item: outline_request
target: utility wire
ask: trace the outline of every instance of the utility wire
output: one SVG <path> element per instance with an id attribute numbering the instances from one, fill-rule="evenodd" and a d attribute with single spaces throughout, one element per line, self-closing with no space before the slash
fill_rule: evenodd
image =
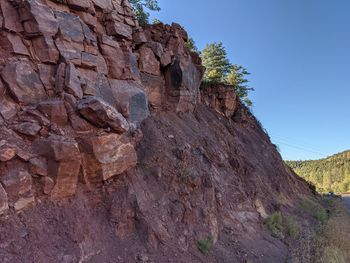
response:
<path id="1" fill-rule="evenodd" d="M 295 144 L 295 140 L 286 139 L 286 138 L 279 135 L 275 135 L 271 137 L 276 138 L 279 140 L 281 140 L 286 143 L 307 149 L 309 149 L 316 152 L 324 154 L 322 152 L 322 150 L 316 148 L 310 145 L 304 143 L 300 143 L 300 141 L 296 143 Z"/>
<path id="2" fill-rule="evenodd" d="M 301 150 L 307 152 L 313 153 L 321 156 L 327 156 L 327 154 L 316 151 L 302 147 L 295 145 L 294 145 L 287 143 L 276 140 L 274 140 L 276 143 L 284 145 L 290 147 Z"/>

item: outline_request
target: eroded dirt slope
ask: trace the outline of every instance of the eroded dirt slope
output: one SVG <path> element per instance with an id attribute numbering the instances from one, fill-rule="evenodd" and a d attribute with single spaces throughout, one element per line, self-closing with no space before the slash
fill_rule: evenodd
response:
<path id="1" fill-rule="evenodd" d="M 4 262 L 45 262 L 120 262 L 243 262 L 248 258 L 256 262 L 283 262 L 288 256 L 287 247 L 264 230 L 262 219 L 263 213 L 269 213 L 276 210 L 290 209 L 301 193 L 308 193 L 306 185 L 298 179 L 285 167 L 274 147 L 249 113 L 243 107 L 238 110 L 232 120 L 205 106 L 198 106 L 193 114 L 160 113 L 147 119 L 142 126 L 144 136 L 137 148 L 139 163 L 136 168 L 110 181 L 100 189 L 86 191 L 83 184 L 75 198 L 55 204 L 45 201 L 32 210 L 10 216 L 8 220 L 1 225 L 2 255 Z M 197 250 L 197 241 L 212 236 L 215 243 L 207 256 Z"/>

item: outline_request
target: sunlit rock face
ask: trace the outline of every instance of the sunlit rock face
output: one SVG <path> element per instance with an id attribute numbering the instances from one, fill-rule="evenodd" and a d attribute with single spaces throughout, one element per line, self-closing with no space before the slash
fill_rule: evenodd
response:
<path id="1" fill-rule="evenodd" d="M 135 147 L 142 136 L 140 125 L 150 116 L 150 112 L 171 110 L 177 112 L 193 111 L 199 100 L 199 86 L 203 72 L 199 58 L 194 56 L 185 46 L 187 34 L 178 24 L 152 26 L 142 29 L 134 18 L 130 4 L 126 1 L 96 0 L 78 0 L 61 1 L 39 0 L 5 0 L 1 2 L 0 23 L 1 27 L 0 54 L 0 89 L 1 93 L 0 110 L 0 121 L 2 125 L 1 172 L 13 174 L 17 171 L 24 171 L 28 178 L 34 177 L 31 202 L 21 202 L 20 209 L 35 202 L 35 197 L 45 195 L 57 199 L 73 196 L 79 187 L 79 181 L 92 187 L 134 168 L 137 162 Z M 6 186 L 2 191 L 6 197 Z M 33 163 L 40 167 L 33 168 Z"/>
<path id="2" fill-rule="evenodd" d="M 300 194 L 308 195 L 309 191 L 305 183 L 297 178 L 284 164 L 275 148 L 250 112 L 242 105 L 232 90 L 223 85 L 200 88 L 204 70 L 199 55 L 191 52 L 186 48 L 187 32 L 179 24 L 165 25 L 161 23 L 141 28 L 134 19 L 131 6 L 127 0 L 0 0 L 0 254 L 1 262 L 251 262 L 284 262 L 288 255 L 285 244 L 267 234 L 263 227 L 262 218 L 276 209 L 290 210 Z M 214 246 L 212 252 L 204 255 L 197 250 L 197 243 L 209 237 Z"/>

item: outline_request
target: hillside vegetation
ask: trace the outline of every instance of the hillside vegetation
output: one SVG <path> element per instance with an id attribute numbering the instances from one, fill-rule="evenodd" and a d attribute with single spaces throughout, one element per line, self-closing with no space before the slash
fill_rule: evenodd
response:
<path id="1" fill-rule="evenodd" d="M 350 192 L 350 151 L 345 151 L 323 159 L 318 160 L 300 161 L 286 161 L 287 164 L 299 175 L 308 181 L 314 184 L 319 192 L 326 192 L 330 191 L 339 192 Z"/>

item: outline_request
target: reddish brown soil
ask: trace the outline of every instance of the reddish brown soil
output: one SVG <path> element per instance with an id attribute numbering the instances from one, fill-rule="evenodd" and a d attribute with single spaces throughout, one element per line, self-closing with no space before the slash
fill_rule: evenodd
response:
<path id="1" fill-rule="evenodd" d="M 291 210 L 300 193 L 309 194 L 306 185 L 302 182 L 284 166 L 280 156 L 266 135 L 245 108 L 241 107 L 231 121 L 207 107 L 199 105 L 193 114 L 161 113 L 146 120 L 142 126 L 143 138 L 137 150 L 139 161 L 137 168 L 106 183 L 101 189 L 85 191 L 86 187 L 80 186 L 76 197 L 57 203 L 44 200 L 34 208 L 17 214 L 11 214 L 1 220 L 0 231 L 0 257 L 3 262 L 164 262 L 250 262 L 283 262 L 289 256 L 286 245 L 271 236 L 264 228 L 262 219 L 257 210 L 256 199 L 260 201 L 267 213 L 277 210 Z M 214 237 L 214 244 L 206 255 L 197 250 L 197 242 L 208 236 Z"/>

